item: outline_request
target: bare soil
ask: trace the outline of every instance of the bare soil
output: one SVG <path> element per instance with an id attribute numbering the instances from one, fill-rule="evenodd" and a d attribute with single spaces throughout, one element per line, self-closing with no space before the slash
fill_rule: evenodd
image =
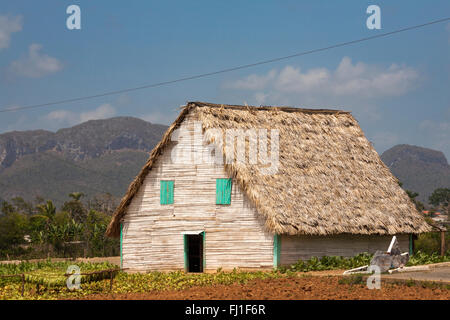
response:
<path id="1" fill-rule="evenodd" d="M 144 293 L 114 294 L 100 294 L 87 296 L 83 299 L 108 300 L 234 300 L 320 300 L 431 300 L 450 300 L 450 290 L 444 287 L 415 285 L 403 283 L 396 284 L 382 282 L 381 289 L 368 289 L 365 283 L 351 284 L 342 282 L 343 277 L 333 276 L 310 276 L 306 277 L 273 279 L 265 280 L 260 279 L 251 281 L 245 284 L 220 285 L 205 287 L 193 287 L 185 290 L 155 291 Z"/>

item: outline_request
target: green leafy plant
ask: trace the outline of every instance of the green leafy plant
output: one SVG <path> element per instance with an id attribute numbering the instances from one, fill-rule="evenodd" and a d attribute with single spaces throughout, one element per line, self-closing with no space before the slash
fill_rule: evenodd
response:
<path id="1" fill-rule="evenodd" d="M 435 252 L 431 254 L 426 253 L 421 251 L 419 251 L 411 257 L 410 258 L 407 264 L 407 266 L 411 266 L 428 264 L 445 262 L 449 262 L 450 260 L 450 251 L 446 251 L 448 252 L 443 256 L 441 256 Z"/>
<path id="2" fill-rule="evenodd" d="M 280 272 L 284 273 L 288 271 L 295 272 L 300 272 L 317 271 L 339 269 L 349 269 L 367 265 L 369 264 L 372 257 L 373 256 L 367 253 L 362 253 L 352 257 L 348 258 L 337 256 L 325 256 L 321 258 L 313 257 L 306 261 L 300 260 L 296 263 L 290 266 L 283 266 L 278 269 Z"/>

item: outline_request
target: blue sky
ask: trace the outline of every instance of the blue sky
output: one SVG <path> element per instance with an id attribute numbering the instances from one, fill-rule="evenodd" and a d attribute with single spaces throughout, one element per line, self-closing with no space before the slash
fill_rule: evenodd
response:
<path id="1" fill-rule="evenodd" d="M 449 1 L 240 1 L 123 1 L 5 0 L 0 2 L 0 109 L 30 105 L 149 84 L 217 70 L 326 46 L 373 35 L 450 16 Z M 152 122 L 168 124 L 175 119 L 180 105 L 192 100 L 239 104 L 288 105 L 299 107 L 316 107 L 348 110 L 352 112 L 379 153 L 396 144 L 407 143 L 442 150 L 450 159 L 450 23 L 446 22 L 384 38 L 243 70 L 141 91 L 23 111 L 0 113 L 0 132 L 35 129 L 55 130 L 88 120 L 118 116 L 136 116 Z M 67 30 L 66 25 L 66 8 L 73 3 L 81 7 L 81 30 Z M 381 30 L 369 30 L 366 26 L 366 9 L 371 3 L 381 7 Z"/>

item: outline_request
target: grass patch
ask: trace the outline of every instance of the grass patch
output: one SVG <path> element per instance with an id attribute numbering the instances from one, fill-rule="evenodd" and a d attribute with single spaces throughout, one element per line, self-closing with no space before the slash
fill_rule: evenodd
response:
<path id="1" fill-rule="evenodd" d="M 410 279 L 411 280 L 407 280 L 406 283 L 406 285 L 409 287 L 415 286 L 416 284 L 416 282 L 415 281 Z"/>

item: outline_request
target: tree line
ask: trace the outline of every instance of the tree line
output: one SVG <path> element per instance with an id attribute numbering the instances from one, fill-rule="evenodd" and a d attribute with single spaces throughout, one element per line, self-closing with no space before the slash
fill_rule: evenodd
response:
<path id="1" fill-rule="evenodd" d="M 450 188 L 436 188 L 433 192 L 428 198 L 428 203 L 431 207 L 429 211 L 433 212 L 440 211 L 445 214 L 450 214 Z M 417 210 L 421 212 L 425 209 L 425 204 L 415 198 L 419 197 L 419 193 L 409 190 L 405 190 L 409 197 L 415 205 Z M 402 188 L 403 183 L 399 182 L 399 184 Z"/>
<path id="2" fill-rule="evenodd" d="M 106 194 L 94 197 L 92 200 L 84 201 L 85 195 L 80 192 L 75 192 L 68 195 L 68 200 L 58 209 L 52 201 L 38 197 L 35 201 L 29 202 L 20 197 L 13 198 L 9 201 L 2 201 L 0 208 L 0 259 L 28 259 L 54 257 L 60 257 L 64 258 L 73 257 L 119 256 L 119 240 L 107 238 L 104 233 L 111 219 L 113 211 L 116 205 L 116 201 L 110 194 Z"/>
<path id="3" fill-rule="evenodd" d="M 433 226 L 438 226 L 447 230 L 449 229 L 450 207 L 450 188 L 436 188 L 428 198 L 429 210 L 424 211 L 425 205 L 416 198 L 420 195 L 416 192 L 406 190 L 406 192 L 416 207 L 419 212 L 428 212 L 423 214 L 427 223 Z M 420 234 L 414 242 L 414 248 L 428 254 L 439 253 L 441 246 L 441 236 L 439 232 L 429 232 L 431 233 Z M 432 219 L 438 211 L 447 216 L 447 220 L 439 223 L 436 222 Z M 446 250 L 450 250 L 450 232 L 445 232 L 445 246 Z"/>

